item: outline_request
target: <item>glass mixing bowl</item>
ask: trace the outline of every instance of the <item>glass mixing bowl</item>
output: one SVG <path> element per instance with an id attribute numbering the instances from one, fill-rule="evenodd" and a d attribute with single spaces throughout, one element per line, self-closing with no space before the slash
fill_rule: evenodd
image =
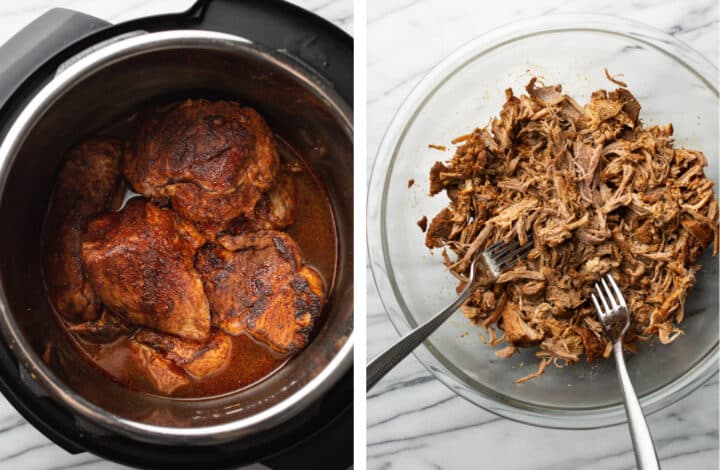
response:
<path id="1" fill-rule="evenodd" d="M 411 93 L 395 116 L 381 144 L 371 176 L 368 203 L 368 252 L 379 295 L 393 323 L 401 335 L 427 319 L 454 299 L 456 280 L 445 270 L 439 251 L 432 255 L 424 245 L 424 235 L 415 224 L 424 214 L 431 218 L 448 202 L 445 196 L 428 197 L 428 171 L 436 160 L 447 160 L 453 152 L 452 139 L 484 125 L 501 110 L 507 86 L 520 95 L 531 76 L 539 76 L 547 84 L 562 83 L 564 91 L 582 103 L 598 88 L 615 89 L 603 73 L 620 74 L 642 106 L 641 118 L 648 124 L 673 123 L 677 145 L 703 150 L 710 162 L 705 174 L 718 182 L 718 70 L 702 56 L 676 39 L 644 25 L 613 17 L 565 15 L 528 20 L 495 30 L 467 44 L 434 68 Z M 482 343 L 476 328 L 458 312 L 414 352 L 431 373 L 456 393 L 488 411 L 521 422 L 558 428 L 590 428 L 617 424 L 626 420 L 613 360 L 588 365 L 585 361 L 560 369 L 550 366 L 542 377 L 519 385 L 514 380 L 535 370 L 538 364 L 532 349 L 507 359 L 495 358 L 494 349 Z M 652 341 L 641 346 L 637 354 L 628 355 L 628 369 L 646 414 L 654 412 L 689 394 L 718 371 L 718 262 L 707 249 L 701 260 L 703 268 L 686 302 L 685 334 L 668 347 Z M 447 145 L 447 152 L 430 149 L 427 144 Z M 409 190 L 410 178 L 416 182 Z"/>

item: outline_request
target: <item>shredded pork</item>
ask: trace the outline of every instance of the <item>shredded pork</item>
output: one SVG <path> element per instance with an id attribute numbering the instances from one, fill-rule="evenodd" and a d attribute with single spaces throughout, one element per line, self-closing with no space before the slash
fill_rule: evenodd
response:
<path id="1" fill-rule="evenodd" d="M 563 93 L 560 85 L 539 87 L 534 77 L 526 87 L 527 94 L 518 97 L 508 88 L 502 111 L 486 126 L 452 141 L 458 145 L 454 156 L 446 163 L 436 162 L 430 172 L 430 195 L 446 192 L 451 202 L 432 220 L 425 237 L 428 248 L 443 248 L 443 257 L 451 273 L 464 285 L 472 257 L 496 241 L 517 238 L 524 245 L 532 235 L 535 245 L 526 259 L 501 276 L 490 290 L 480 281 L 462 309 L 467 318 L 489 330 L 492 345 L 506 343 L 496 355 L 509 358 L 519 348 L 536 347 L 540 365 L 537 372 L 517 380 L 521 382 L 540 376 L 550 362 L 559 367 L 579 361 L 583 355 L 589 363 L 610 356 L 611 347 L 589 301 L 594 282 L 609 271 L 619 283 L 631 310 L 631 327 L 625 337 L 626 348 L 634 351 L 637 343 L 655 337 L 665 345 L 681 335 L 685 298 L 700 267 L 696 260 L 704 248 L 712 243 L 714 256 L 718 253 L 718 204 L 713 194 L 713 183 L 703 174 L 707 161 L 703 152 L 674 147 L 672 124 L 645 127 L 639 118 L 640 104 L 624 86 L 611 92 L 597 90 L 583 107 Z M 495 327 L 502 330 L 501 341 L 496 339 Z M 453 261 L 446 253 L 447 248 L 457 255 Z"/>

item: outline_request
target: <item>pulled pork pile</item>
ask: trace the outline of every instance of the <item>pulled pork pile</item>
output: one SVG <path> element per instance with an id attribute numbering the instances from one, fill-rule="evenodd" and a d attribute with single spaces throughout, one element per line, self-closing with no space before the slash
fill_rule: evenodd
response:
<path id="1" fill-rule="evenodd" d="M 539 369 L 518 382 L 540 376 L 552 361 L 557 367 L 577 362 L 583 354 L 590 363 L 609 356 L 613 347 L 604 335 L 589 299 L 594 283 L 608 271 L 615 277 L 630 307 L 632 325 L 624 338 L 627 349 L 634 351 L 638 343 L 656 336 L 666 345 L 683 333 L 678 326 L 683 320 L 685 299 L 700 266 L 695 263 L 703 249 L 712 243 L 715 256 L 718 252 L 718 204 L 713 195 L 713 184 L 702 172 L 708 162 L 702 152 L 674 147 L 672 124 L 645 127 L 639 119 L 640 105 L 624 86 L 609 93 L 598 89 L 584 107 L 562 92 L 561 85 L 538 87 L 534 77 L 526 87 L 528 95 L 516 97 L 510 88 L 501 113 L 486 126 L 452 142 L 460 145 L 449 163 L 436 162 L 430 173 L 430 195 L 446 192 L 451 202 L 433 220 L 425 236 L 428 248 L 450 248 L 458 257 L 454 261 L 442 250 L 446 265 L 464 287 L 472 258 L 496 241 L 517 238 L 524 245 L 531 236 L 535 244 L 528 257 L 500 276 L 494 286 L 480 280 L 462 309 L 466 317 L 489 330 L 491 345 L 507 342 L 507 347 L 495 352 L 498 357 L 510 357 L 520 347 L 538 347 Z M 494 326 L 503 331 L 498 338 Z"/>

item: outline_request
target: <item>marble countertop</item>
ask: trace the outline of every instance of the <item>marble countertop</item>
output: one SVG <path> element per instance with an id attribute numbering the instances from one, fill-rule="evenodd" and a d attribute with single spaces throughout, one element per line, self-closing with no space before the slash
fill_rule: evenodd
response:
<path id="1" fill-rule="evenodd" d="M 509 421 L 477 408 L 456 395 L 431 376 L 412 355 L 390 373 L 369 395 L 367 403 L 367 469 L 454 469 L 497 468 L 507 470 L 568 469 L 634 469 L 634 458 L 626 425 L 597 430 L 571 431 L 538 428 Z M 403 100 L 429 69 L 458 47 L 483 32 L 521 18 L 556 13 L 595 13 L 614 14 L 650 24 L 690 44 L 717 65 L 719 40 L 717 0 L 665 1 L 640 1 L 606 0 L 576 1 L 556 0 L 503 2 L 488 9 L 488 2 L 433 0 L 422 1 L 394 0 L 368 4 L 368 97 L 368 176 L 385 129 Z M 718 469 L 718 380 L 717 375 L 693 394 L 648 418 L 664 469 Z M 367 323 L 367 354 L 370 359 L 398 337 L 384 312 L 368 268 Z"/>
<path id="2" fill-rule="evenodd" d="M 73 456 L 53 443 L 31 425 L 0 395 L 0 470 L 51 470 L 82 468 L 106 470 L 128 468 L 111 462 L 104 461 L 98 457 L 88 453 Z M 184 11 L 193 4 L 195 0 L 118 0 L 108 1 L 86 0 L 24 0 L 20 2 L 0 2 L 0 44 L 2 44 L 26 25 L 51 8 L 61 7 L 89 14 L 116 23 L 146 16 Z M 353 6 L 351 0 L 289 0 L 289 1 L 314 12 L 332 22 L 351 35 L 353 26 Z M 243 470 L 259 470 L 268 468 L 261 465 L 250 465 Z"/>

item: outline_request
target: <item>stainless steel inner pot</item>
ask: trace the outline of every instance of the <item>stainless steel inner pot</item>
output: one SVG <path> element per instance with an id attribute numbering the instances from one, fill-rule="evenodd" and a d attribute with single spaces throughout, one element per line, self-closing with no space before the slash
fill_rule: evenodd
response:
<path id="1" fill-rule="evenodd" d="M 142 33 L 99 46 L 68 63 L 34 96 L 15 120 L 0 148 L 0 330 L 19 361 L 29 392 L 56 401 L 75 415 L 77 426 L 91 433 L 117 432 L 150 443 L 203 445 L 227 442 L 282 424 L 317 399 L 348 370 L 352 362 L 353 300 L 352 253 L 353 219 L 353 144 L 351 110 L 317 74 L 282 54 L 270 51 L 236 36 L 205 31 L 178 30 L 155 33 Z M 40 266 L 40 246 L 42 222 L 65 151 L 75 143 L 152 100 L 188 97 L 232 98 L 255 108 L 264 116 L 275 133 L 297 150 L 324 182 L 335 213 L 339 244 L 339 265 L 324 320 L 312 343 L 279 371 L 254 387 L 219 398 L 184 400 L 162 398 L 134 392 L 116 384 L 87 364 L 60 330 L 44 292 Z M 54 339 L 52 369 L 41 360 L 48 339 Z"/>

